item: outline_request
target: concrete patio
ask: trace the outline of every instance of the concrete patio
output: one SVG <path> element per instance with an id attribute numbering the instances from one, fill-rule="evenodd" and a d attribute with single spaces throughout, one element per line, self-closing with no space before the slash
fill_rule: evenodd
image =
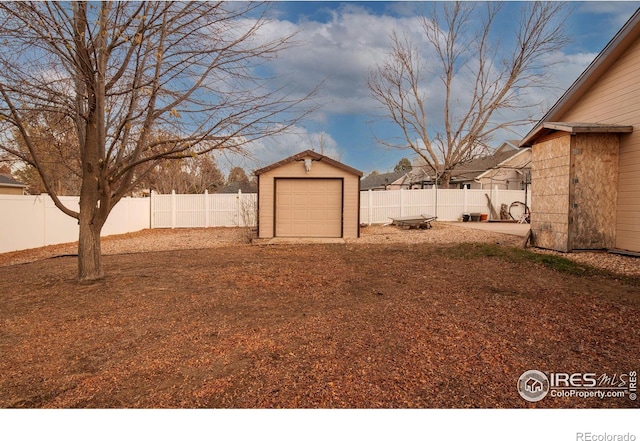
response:
<path id="1" fill-rule="evenodd" d="M 448 224 L 458 227 L 471 229 L 475 229 L 494 232 L 525 237 L 530 228 L 530 224 L 525 223 L 523 224 L 512 222 L 453 222 Z"/>

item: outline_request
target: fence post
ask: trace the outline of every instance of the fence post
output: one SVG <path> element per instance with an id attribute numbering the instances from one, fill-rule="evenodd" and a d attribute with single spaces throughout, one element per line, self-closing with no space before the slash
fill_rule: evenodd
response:
<path id="1" fill-rule="evenodd" d="M 171 207 L 171 229 L 175 228 L 176 224 L 176 195 L 175 190 L 172 190 L 171 195 L 170 205 Z"/>
<path id="2" fill-rule="evenodd" d="M 208 191 L 206 188 L 203 195 L 204 199 L 205 221 L 205 228 L 209 228 L 209 202 Z"/>
<path id="3" fill-rule="evenodd" d="M 240 188 L 238 191 L 237 202 L 236 213 L 236 217 L 237 221 L 236 222 L 239 227 L 244 227 L 245 225 L 240 224 L 243 222 L 241 210 L 242 202 L 241 204 L 242 192 Z"/>
<path id="4" fill-rule="evenodd" d="M 437 183 L 436 185 L 432 185 L 433 194 L 434 206 L 434 216 L 438 217 L 438 206 L 437 187 Z"/>
<path id="5" fill-rule="evenodd" d="M 404 191 L 401 187 L 400 189 L 400 217 L 403 217 L 405 213 L 405 209 L 404 204 L 405 206 L 404 195 Z"/>
<path id="6" fill-rule="evenodd" d="M 373 209 L 372 204 L 373 206 L 373 193 L 372 189 L 368 189 L 368 225 L 370 226 L 372 225 Z"/>
<path id="7" fill-rule="evenodd" d="M 465 185 L 464 187 L 463 200 L 463 215 L 468 213 L 468 186 Z"/>
<path id="8" fill-rule="evenodd" d="M 154 190 L 150 190 L 149 195 L 150 202 L 149 203 L 150 211 L 149 216 L 149 224 L 151 229 L 153 229 L 155 224 L 154 219 L 154 210 L 153 203 L 154 197 L 153 199 L 154 194 Z"/>
<path id="9" fill-rule="evenodd" d="M 43 232 L 43 242 L 42 246 L 46 246 L 47 244 L 46 236 L 47 232 L 47 228 L 46 227 L 47 223 L 46 214 L 46 199 L 49 195 L 46 195 L 42 197 L 42 204 L 43 208 L 42 212 Z M 41 195 L 37 195 L 37 199 L 39 199 Z"/>

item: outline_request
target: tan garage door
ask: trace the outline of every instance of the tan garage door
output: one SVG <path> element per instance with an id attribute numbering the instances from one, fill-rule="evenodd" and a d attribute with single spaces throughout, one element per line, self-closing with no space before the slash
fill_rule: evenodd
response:
<path id="1" fill-rule="evenodd" d="M 342 237 L 342 191 L 343 183 L 341 179 L 276 179 L 276 202 L 275 233 L 276 237 Z"/>

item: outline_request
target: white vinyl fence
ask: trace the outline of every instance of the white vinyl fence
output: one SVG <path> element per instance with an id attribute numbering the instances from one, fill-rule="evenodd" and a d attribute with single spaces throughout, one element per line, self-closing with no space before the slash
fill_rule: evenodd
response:
<path id="1" fill-rule="evenodd" d="M 152 192 L 151 197 L 151 228 L 184 228 L 217 227 L 243 227 L 256 225 L 257 195 L 253 193 L 244 194 L 240 191 L 236 194 L 208 194 L 205 190 L 205 194 L 177 194 L 173 192 L 167 195 L 159 195 Z"/>
<path id="2" fill-rule="evenodd" d="M 425 214 L 437 216 L 441 221 L 457 221 L 466 213 L 485 213 L 491 218 L 488 203 L 488 197 L 499 217 L 501 204 L 506 204 L 508 208 L 515 201 L 525 202 L 525 191 L 513 190 L 428 189 L 417 190 L 363 191 L 360 196 L 360 222 L 364 224 L 389 223 L 391 218 Z M 256 226 L 257 194 L 239 194 L 217 194 L 183 195 L 175 194 L 163 195 L 151 194 L 151 228 L 193 228 L 218 226 L 239 227 Z M 514 208 L 513 212 L 516 216 L 522 213 L 520 208 Z"/>
<path id="3" fill-rule="evenodd" d="M 391 218 L 420 215 L 429 215 L 436 216 L 441 221 L 458 221 L 465 214 L 476 213 L 487 214 L 489 219 L 493 218 L 489 206 L 490 201 L 499 219 L 501 204 L 506 204 L 507 208 L 515 201 L 525 203 L 525 190 L 508 190 L 448 189 L 433 189 L 419 190 L 367 191 L 361 192 L 360 214 L 361 224 L 389 223 Z M 514 207 L 512 211 L 515 217 L 522 214 L 524 209 L 520 207 Z M 531 194 L 526 194 L 527 200 Z"/>
<path id="4" fill-rule="evenodd" d="M 207 194 L 198 195 L 182 195 L 176 194 L 160 195 L 152 193 L 150 198 L 124 198 L 115 206 L 102 231 L 103 236 L 126 233 L 152 228 L 251 227 L 256 226 L 257 194 Z M 499 216 L 501 204 L 509 206 L 516 201 L 525 202 L 525 192 L 510 190 L 460 190 L 428 189 L 421 190 L 363 191 L 360 195 L 360 222 L 364 224 L 389 223 L 392 218 L 424 214 L 437 216 L 440 221 L 457 221 L 466 213 L 489 213 L 487 195 Z M 48 196 L 18 196 L 0 195 L 0 253 L 62 243 L 75 242 L 78 238 L 78 226 L 76 220 L 62 213 Z M 77 209 L 79 197 L 61 197 L 62 201 L 72 209 Z M 515 216 L 521 215 L 522 209 L 518 207 L 512 211 Z"/>
<path id="5" fill-rule="evenodd" d="M 57 208 L 50 197 L 46 195 L 30 196 L 22 196 L 0 195 L 0 252 L 5 252 L 33 248 L 62 243 L 74 242 L 78 240 L 79 229 L 77 221 L 63 213 Z M 151 227 L 149 218 L 150 204 L 149 198 L 123 198 L 112 210 L 102 230 L 102 236 L 127 233 L 144 229 Z M 78 210 L 79 197 L 70 197 L 59 197 L 65 205 L 73 210 Z"/>

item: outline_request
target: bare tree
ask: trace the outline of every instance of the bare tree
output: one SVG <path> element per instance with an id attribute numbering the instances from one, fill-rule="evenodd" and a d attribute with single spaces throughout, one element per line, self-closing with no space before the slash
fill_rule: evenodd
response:
<path id="1" fill-rule="evenodd" d="M 201 155 L 194 159 L 192 162 L 190 186 L 190 192 L 198 194 L 205 192 L 203 191 L 214 192 L 224 186 L 224 177 L 222 173 L 219 169 L 212 155 Z"/>
<path id="2" fill-rule="evenodd" d="M 57 196 L 78 195 L 81 187 L 81 169 L 77 154 L 77 143 L 73 135 L 74 128 L 69 120 L 60 119 L 49 113 L 42 113 L 28 114 L 23 111 L 23 123 L 30 133 L 31 148 L 38 158 L 42 174 L 48 176 L 48 185 Z M 30 159 L 27 161 L 22 161 L 15 173 L 18 178 L 27 185 L 28 192 L 32 194 L 39 194 L 47 191 L 39 171 L 31 165 L 34 158 L 19 131 L 15 129 L 12 138 L 15 139 L 15 146 L 20 151 L 21 157 Z"/>
<path id="3" fill-rule="evenodd" d="M 233 183 L 236 182 L 248 182 L 249 178 L 243 168 L 238 166 L 236 166 L 231 169 L 227 178 L 227 184 Z"/>
<path id="4" fill-rule="evenodd" d="M 146 171 L 145 175 L 136 179 L 136 192 L 151 190 L 164 195 L 175 191 L 180 194 L 199 194 L 205 191 L 215 192 L 219 188 L 224 186 L 225 180 L 216 163 L 213 152 L 209 152 L 186 158 L 179 161 L 161 161 L 151 169 Z"/>
<path id="5" fill-rule="evenodd" d="M 408 158 L 404 157 L 399 160 L 399 162 L 395 165 L 394 170 L 394 172 L 406 171 L 410 171 L 412 169 L 412 165 Z"/>
<path id="6" fill-rule="evenodd" d="M 8 177 L 13 178 L 13 173 L 11 169 L 11 161 L 9 158 L 5 158 L 5 154 L 4 156 L 1 151 L 0 154 L 0 175 L 3 175 Z"/>
<path id="7" fill-rule="evenodd" d="M 533 116 L 530 110 L 539 108 L 540 102 L 534 102 L 528 94 L 533 88 L 546 86 L 545 71 L 552 62 L 550 55 L 564 46 L 568 40 L 563 32 L 562 14 L 566 7 L 560 3 L 525 2 L 520 7 L 520 20 L 511 20 L 515 23 L 513 38 L 502 42 L 497 40 L 497 31 L 505 32 L 505 25 L 497 20 L 503 4 L 467 2 L 443 2 L 435 5 L 430 16 L 421 18 L 422 32 L 427 49 L 433 53 L 433 64 L 426 65 L 419 46 L 406 35 L 392 34 L 390 52 L 385 60 L 369 73 L 368 85 L 372 95 L 381 105 L 387 118 L 402 130 L 399 140 L 378 140 L 387 146 L 414 150 L 425 163 L 429 176 L 437 175 L 444 187 L 448 186 L 452 170 L 458 165 L 471 159 L 486 148 L 496 132 L 531 123 Z M 432 88 L 442 87 L 444 98 L 440 118 L 428 113 L 426 91 L 428 86 Z"/>
<path id="8" fill-rule="evenodd" d="M 305 114 L 298 106 L 307 98 L 292 98 L 280 90 L 270 90 L 253 69 L 273 58 L 292 43 L 291 36 L 268 39 L 261 31 L 267 22 L 266 5 L 243 2 L 6 2 L 0 3 L 0 98 L 0 147 L 38 170 L 45 188 L 59 209 L 79 221 L 78 274 L 80 280 L 93 280 L 103 277 L 100 242 L 100 232 L 112 208 L 150 170 L 164 160 L 185 158 L 220 149 L 239 149 L 253 140 L 287 130 Z M 52 136 L 59 136 L 59 127 L 71 127 L 81 178 L 79 211 L 65 206 L 59 198 L 37 147 L 29 115 L 47 115 L 46 120 L 59 120 L 61 125 L 50 128 Z M 27 146 L 28 155 L 16 146 L 19 141 Z"/>

